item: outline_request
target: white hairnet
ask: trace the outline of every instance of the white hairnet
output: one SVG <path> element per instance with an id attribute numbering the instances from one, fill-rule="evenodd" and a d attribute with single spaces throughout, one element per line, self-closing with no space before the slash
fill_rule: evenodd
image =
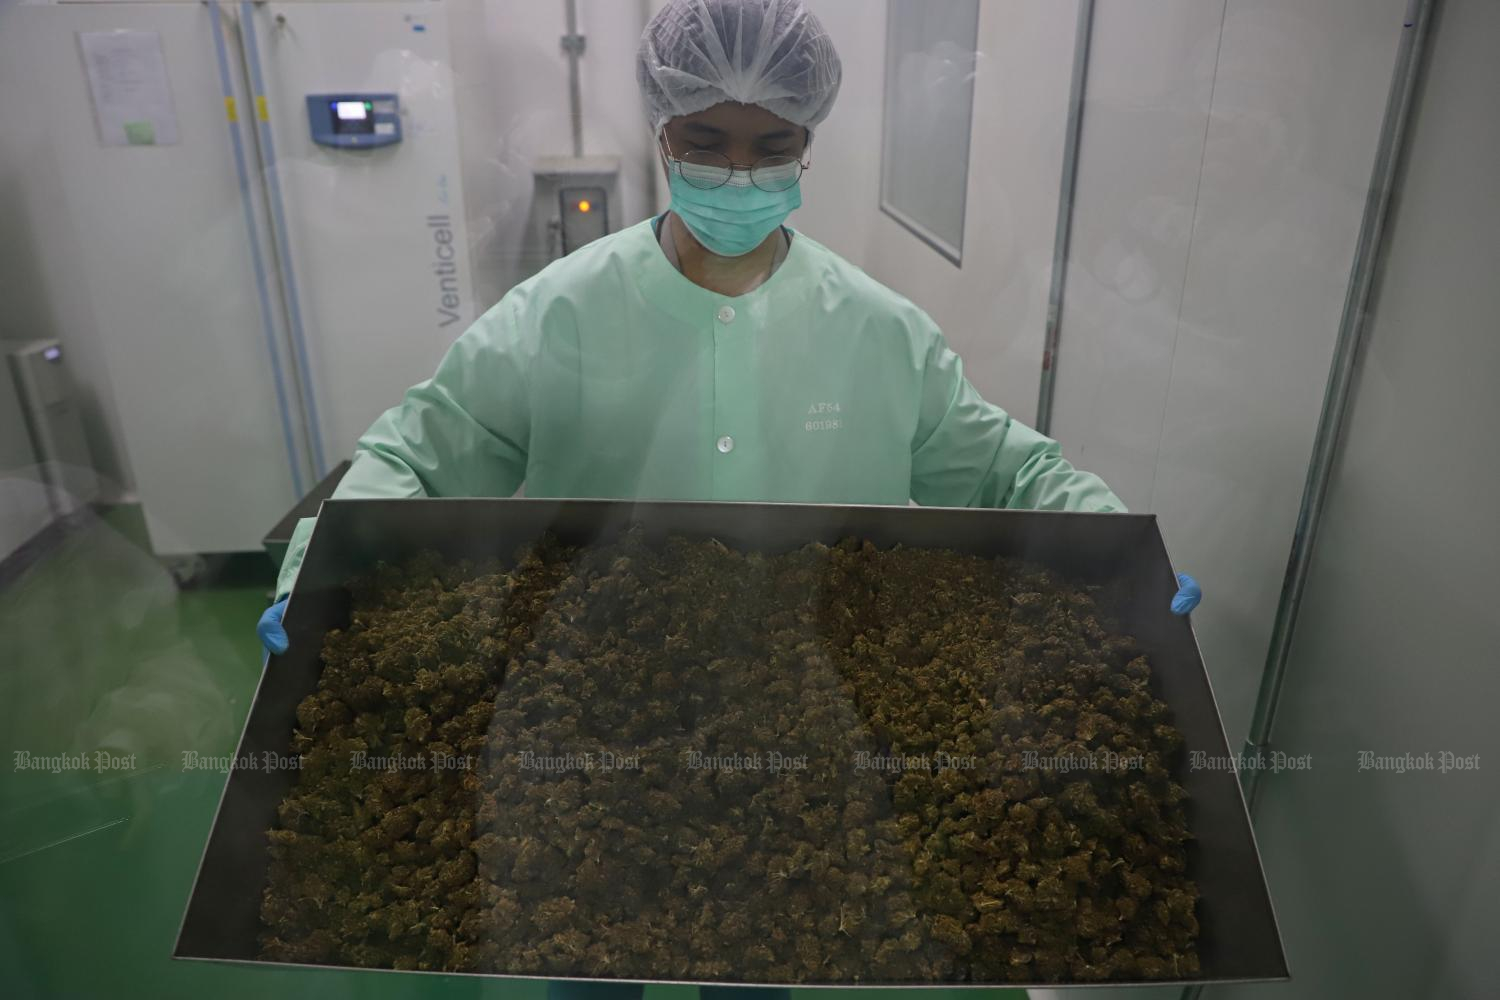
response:
<path id="1" fill-rule="evenodd" d="M 811 128 L 826 118 L 841 84 L 841 63 L 830 38 L 817 18 L 798 0 L 670 0 L 645 28 L 638 53 L 637 77 L 653 131 L 658 132 L 669 118 L 692 114 L 726 101 L 755 105 L 793 123 Z"/>

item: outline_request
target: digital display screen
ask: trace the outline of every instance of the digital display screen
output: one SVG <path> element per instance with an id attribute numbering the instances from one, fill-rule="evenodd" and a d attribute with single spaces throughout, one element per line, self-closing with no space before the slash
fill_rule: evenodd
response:
<path id="1" fill-rule="evenodd" d="M 367 101 L 330 101 L 333 112 L 333 130 L 335 134 L 370 134 L 375 130 L 371 103 Z"/>

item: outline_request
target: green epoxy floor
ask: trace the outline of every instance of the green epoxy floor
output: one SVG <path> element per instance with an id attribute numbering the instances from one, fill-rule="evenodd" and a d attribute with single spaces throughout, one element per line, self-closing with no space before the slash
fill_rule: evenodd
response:
<path id="1" fill-rule="evenodd" d="M 9 998 L 53 997 L 502 998 L 541 1000 L 545 982 L 255 967 L 173 960 L 170 952 L 224 781 L 222 772 L 184 769 L 184 754 L 232 755 L 262 664 L 253 626 L 273 582 L 270 564 L 251 557 L 235 560 L 201 587 L 181 591 L 150 552 L 138 511 L 118 508 L 92 518 L 0 592 L 0 744 L 6 764 L 0 767 L 0 992 Z M 119 771 L 23 768 L 18 752 L 35 758 L 88 754 L 100 750 L 135 764 Z M 923 990 L 923 1000 L 995 1000 L 1025 996 L 1009 990 Z M 800 1000 L 847 994 L 865 1000 L 887 1000 L 899 990 L 798 990 Z M 650 987 L 645 1000 L 696 1000 L 691 987 Z"/>

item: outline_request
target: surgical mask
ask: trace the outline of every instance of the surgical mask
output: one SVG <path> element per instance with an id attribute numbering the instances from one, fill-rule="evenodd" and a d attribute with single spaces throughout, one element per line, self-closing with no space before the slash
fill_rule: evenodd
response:
<path id="1" fill-rule="evenodd" d="M 696 187 L 686 178 L 697 172 L 702 179 L 717 178 L 716 168 L 671 160 L 668 167 L 671 207 L 698 241 L 712 253 L 725 257 L 740 257 L 752 251 L 783 223 L 790 213 L 801 205 L 800 180 L 783 191 L 767 191 L 751 182 L 748 170 L 733 170 L 727 183 L 711 188 Z M 800 173 L 800 165 L 794 163 L 774 169 L 793 175 Z"/>

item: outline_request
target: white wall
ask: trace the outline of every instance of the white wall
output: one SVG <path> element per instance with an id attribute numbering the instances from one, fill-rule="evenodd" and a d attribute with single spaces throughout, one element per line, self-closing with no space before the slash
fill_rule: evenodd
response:
<path id="1" fill-rule="evenodd" d="M 458 93 L 465 192 L 469 207 L 469 233 L 475 272 L 476 305 L 482 310 L 546 263 L 546 232 L 532 217 L 532 165 L 538 156 L 571 154 L 567 63 L 559 45 L 566 28 L 563 0 L 449 0 Z M 644 218 L 653 211 L 650 134 L 636 90 L 634 68 L 637 43 L 645 23 L 646 9 L 639 0 L 578 0 L 579 31 L 586 36 L 586 51 L 580 67 L 585 155 L 610 154 L 622 156 L 620 223 L 625 226 Z"/>
<path id="2" fill-rule="evenodd" d="M 986 0 L 981 5 L 967 199 L 968 210 L 962 266 L 953 264 L 878 208 L 884 84 L 885 4 L 860 0 L 808 0 L 837 45 L 845 69 L 843 86 L 833 113 L 815 134 L 811 170 L 804 176 L 804 205 L 790 222 L 912 300 L 930 314 L 965 361 L 967 376 L 990 400 L 1029 424 L 1036 409 L 1077 10 L 1075 3 L 1046 0 Z"/>
<path id="3" fill-rule="evenodd" d="M 1243 742 L 1266 652 L 1343 302 L 1404 10 L 1404 0 L 1229 0 L 1221 5 L 1193 0 L 1116 1 L 1096 8 L 1052 431 L 1075 462 L 1104 476 L 1132 509 L 1157 513 L 1175 564 L 1201 578 L 1207 596 L 1194 621 L 1233 747 Z"/>
<path id="4" fill-rule="evenodd" d="M 1493 611 L 1500 541 L 1491 499 L 1500 493 L 1495 433 L 1500 424 L 1500 285 L 1494 280 L 1500 255 L 1500 137 L 1492 108 L 1500 77 L 1492 46 L 1500 31 L 1500 7 L 1489 0 L 1444 0 L 1435 29 L 1428 82 L 1416 108 L 1407 173 L 1399 190 L 1379 292 L 1291 653 L 1274 744 L 1289 753 L 1315 755 L 1312 773 L 1268 778 L 1256 827 L 1296 978 L 1285 988 L 1229 988 L 1209 994 L 1216 998 L 1471 998 L 1500 996 L 1500 972 L 1492 940 L 1500 922 L 1500 739 L 1492 716 L 1500 698 L 1500 620 Z M 1358 772 L 1360 750 L 1387 754 L 1480 754 L 1480 770 L 1445 774 Z"/>

